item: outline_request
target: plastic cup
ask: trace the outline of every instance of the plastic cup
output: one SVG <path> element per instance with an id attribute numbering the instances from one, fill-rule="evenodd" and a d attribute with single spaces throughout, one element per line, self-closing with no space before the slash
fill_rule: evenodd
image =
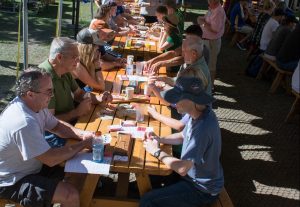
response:
<path id="1" fill-rule="evenodd" d="M 143 75 L 143 71 L 145 62 L 144 61 L 142 62 L 137 62 L 136 65 L 136 75 L 141 76 Z"/>
<path id="2" fill-rule="evenodd" d="M 137 104 L 136 107 L 136 121 L 139 122 L 144 122 L 144 108 L 142 104 Z"/>

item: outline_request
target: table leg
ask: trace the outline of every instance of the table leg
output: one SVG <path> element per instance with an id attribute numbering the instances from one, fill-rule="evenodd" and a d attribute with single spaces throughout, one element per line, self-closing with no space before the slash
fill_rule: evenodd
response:
<path id="1" fill-rule="evenodd" d="M 84 182 L 84 184 L 80 193 L 80 206 L 83 207 L 89 207 L 91 203 L 98 181 L 100 177 L 100 175 L 94 174 L 88 174 Z"/>
<path id="2" fill-rule="evenodd" d="M 150 180 L 149 175 L 144 173 L 136 173 L 136 178 L 139 191 L 140 195 L 140 196 L 144 195 L 144 194 L 152 189 L 152 188 Z"/>
<path id="3" fill-rule="evenodd" d="M 121 198 L 126 198 L 128 193 L 129 179 L 129 173 L 118 173 L 118 180 L 116 193 L 116 197 Z"/>

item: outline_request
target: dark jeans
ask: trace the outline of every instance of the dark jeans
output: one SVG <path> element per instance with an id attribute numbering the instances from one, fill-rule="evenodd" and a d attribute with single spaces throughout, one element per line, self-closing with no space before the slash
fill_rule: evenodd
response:
<path id="1" fill-rule="evenodd" d="M 199 207 L 212 202 L 217 199 L 218 195 L 214 196 L 210 195 L 211 194 L 204 193 L 197 189 L 193 184 L 189 182 L 181 179 L 178 183 L 159 189 L 153 190 L 147 193 L 141 198 L 140 203 L 140 207 L 179 207 L 177 206 L 184 207 Z"/>
<path id="2" fill-rule="evenodd" d="M 276 62 L 276 63 L 280 69 L 291 72 L 294 72 L 298 64 L 298 59 L 297 61 L 293 61 L 285 63 L 284 63 L 281 61 L 277 59 Z"/>

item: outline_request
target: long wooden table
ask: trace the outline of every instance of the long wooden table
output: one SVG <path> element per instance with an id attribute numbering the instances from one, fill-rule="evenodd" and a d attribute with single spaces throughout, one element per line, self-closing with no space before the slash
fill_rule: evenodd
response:
<path id="1" fill-rule="evenodd" d="M 144 150 L 142 141 L 135 139 L 133 143 L 133 149 L 128 161 L 129 162 L 112 161 L 110 171 L 117 172 L 119 177 L 116 194 L 114 198 L 93 198 L 93 197 L 100 175 L 87 174 L 81 188 L 81 207 L 96 206 L 105 206 L 106 204 L 112 207 L 115 206 L 138 206 L 138 200 L 127 200 L 127 196 L 129 180 L 129 173 L 135 173 L 140 196 L 151 189 L 151 184 L 149 179 L 149 175 L 168 175 L 173 171 Z M 99 116 L 100 106 L 96 106 L 92 113 L 80 118 L 80 119 L 75 126 L 82 129 L 94 131 L 100 131 L 103 133 L 108 133 L 108 126 L 120 123 L 121 120 L 133 119 L 129 117 L 118 117 L 117 113 L 115 113 L 113 120 L 102 120 Z M 163 136 L 171 134 L 171 128 L 155 120 L 146 114 L 143 123 L 138 123 L 138 126 L 151 126 L 156 134 Z M 119 74 L 125 74 L 125 70 L 123 69 L 118 71 L 104 72 L 103 74 L 106 80 L 106 90 L 111 91 L 113 83 Z M 170 111 L 166 106 L 160 105 L 158 101 L 155 97 L 151 97 L 149 104 L 153 104 L 158 111 L 170 117 Z M 112 154 L 117 149 L 115 146 L 117 142 L 117 138 L 116 134 L 112 133 L 112 141 L 110 145 L 106 147 L 105 152 Z M 172 149 L 170 145 L 162 145 L 161 148 L 168 153 L 172 154 Z M 123 88 L 127 86 L 128 82 L 124 80 Z M 165 69 L 161 68 L 161 74 L 165 74 Z"/>
<path id="2" fill-rule="evenodd" d="M 155 43 L 155 45 L 151 45 L 148 47 L 143 46 L 138 48 L 134 47 L 134 45 L 138 38 L 139 39 L 143 39 L 145 38 L 135 37 L 131 37 L 132 39 L 132 46 L 130 47 L 126 47 L 125 44 L 128 37 L 126 36 L 116 36 L 112 45 L 113 50 L 117 52 L 122 54 L 125 59 L 127 55 L 134 55 L 136 61 L 141 60 L 147 60 L 157 56 L 157 55 L 162 53 L 162 51 L 158 49 L 158 42 L 153 41 L 151 40 L 145 39 L 145 41 L 147 41 Z"/>
<path id="3" fill-rule="evenodd" d="M 131 200 L 127 198 L 129 179 L 129 173 L 135 173 L 137 184 L 140 196 L 152 189 L 151 186 L 149 175 L 168 175 L 173 171 L 161 162 L 145 151 L 142 141 L 134 138 L 132 152 L 128 157 L 129 158 L 127 162 L 114 161 L 111 162 L 110 171 L 118 173 L 118 178 L 117 189 L 114 197 L 107 198 L 101 197 L 99 198 L 93 197 L 100 175 L 90 174 L 75 175 L 72 182 L 76 185 L 80 192 L 80 206 L 85 207 L 108 206 L 112 207 L 116 206 L 138 206 L 138 200 Z M 112 120 L 108 119 L 102 120 L 99 116 L 100 106 L 95 106 L 94 110 L 89 114 L 80 118 L 75 126 L 81 129 L 95 131 L 100 131 L 104 134 L 109 132 L 108 126 L 112 125 L 119 124 L 121 120 L 129 120 L 135 118 L 127 116 L 121 117 L 120 118 L 119 113 L 115 112 Z M 138 49 L 121 47 L 118 52 L 122 53 L 125 58 L 127 54 L 131 54 L 137 56 L 143 60 L 147 60 L 161 52 L 157 50 L 156 44 L 148 49 L 143 47 Z M 158 135 L 163 136 L 171 134 L 171 128 L 155 120 L 147 114 L 146 114 L 142 123 L 138 123 L 138 126 L 153 127 L 154 132 Z M 120 69 L 108 72 L 103 72 L 103 76 L 105 80 L 106 91 L 112 91 L 113 87 L 113 83 L 117 80 L 118 75 L 125 75 L 125 69 Z M 170 110 L 165 106 L 160 104 L 159 100 L 155 97 L 151 97 L 149 101 L 146 105 L 154 105 L 159 112 L 167 116 L 171 116 Z M 113 154 L 118 149 L 117 144 L 118 139 L 116 133 L 111 133 L 112 139 L 110 145 L 105 147 L 105 154 Z M 116 49 L 116 45 L 125 44 L 126 40 L 126 37 L 116 37 L 113 45 Z M 161 145 L 161 148 L 168 153 L 172 155 L 172 147 L 169 145 Z M 166 68 L 161 68 L 159 72 L 162 75 L 166 75 Z M 124 81 L 120 90 L 124 89 L 129 83 L 128 81 Z M 139 88 L 141 93 L 143 93 L 143 84 L 140 84 Z M 118 108 L 118 103 L 113 105 Z"/>

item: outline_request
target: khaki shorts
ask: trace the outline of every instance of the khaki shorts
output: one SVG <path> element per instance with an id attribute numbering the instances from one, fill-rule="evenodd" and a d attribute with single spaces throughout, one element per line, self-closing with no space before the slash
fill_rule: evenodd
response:
<path id="1" fill-rule="evenodd" d="M 209 62 L 208 66 L 210 71 L 215 72 L 216 70 L 217 58 L 219 53 L 221 49 L 221 38 L 214 40 L 204 40 L 204 43 L 207 48 L 208 48 L 209 52 Z"/>

